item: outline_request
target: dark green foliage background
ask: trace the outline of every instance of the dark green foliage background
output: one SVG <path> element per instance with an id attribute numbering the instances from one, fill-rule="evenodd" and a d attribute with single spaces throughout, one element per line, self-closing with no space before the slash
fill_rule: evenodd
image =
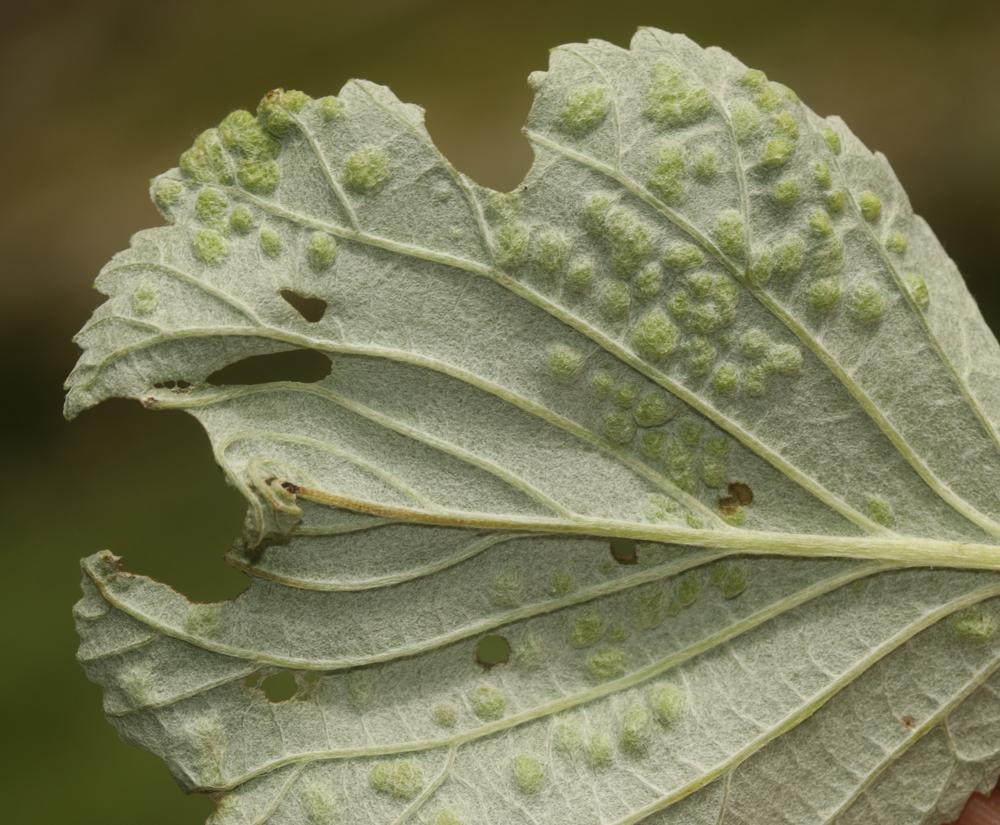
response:
<path id="1" fill-rule="evenodd" d="M 61 383 L 77 356 L 70 338 L 100 299 L 89 287 L 98 269 L 138 229 L 159 221 L 146 196 L 147 180 L 171 165 L 197 132 L 278 85 L 318 94 L 334 93 L 352 75 L 388 84 L 401 98 L 425 106 L 430 132 L 457 167 L 485 185 L 514 187 L 530 164 L 529 147 L 518 131 L 531 104 L 526 75 L 545 66 L 550 46 L 596 36 L 625 46 L 638 24 L 685 32 L 704 45 L 718 44 L 795 89 L 818 113 L 840 113 L 868 145 L 887 153 L 916 206 L 941 236 L 996 330 L 1000 324 L 1000 5 L 985 2 L 823 3 L 637 0 L 503 3 L 378 0 L 371 2 L 119 2 L 25 3 L 5 10 L 0 41 L 0 102 L 3 196 L 0 200 L 0 384 L 3 394 L 0 454 L 0 522 L 4 545 L 0 625 L 3 650 L 0 702 L 5 760 L 4 820 L 12 822 L 171 825 L 202 822 L 212 803 L 183 798 L 155 758 L 119 743 L 101 713 L 99 694 L 74 663 L 75 637 L 69 610 L 78 594 L 78 558 L 106 547 L 125 557 L 129 567 L 164 579 L 197 599 L 214 599 L 238 593 L 245 583 L 219 559 L 241 526 L 242 504 L 214 466 L 198 426 L 179 413 L 145 413 L 134 403 L 116 402 L 85 414 L 70 427 L 61 420 Z"/>

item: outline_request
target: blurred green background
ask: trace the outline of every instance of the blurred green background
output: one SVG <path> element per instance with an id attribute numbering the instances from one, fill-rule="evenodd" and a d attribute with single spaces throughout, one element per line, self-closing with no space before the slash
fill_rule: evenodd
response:
<path id="1" fill-rule="evenodd" d="M 0 240 L 4 263 L 0 309 L 0 385 L 3 389 L 0 518 L 6 545 L 0 616 L 6 669 L 0 688 L 6 758 L 5 819 L 19 823 L 198 823 L 212 807 L 208 799 L 185 799 L 155 758 L 118 742 L 101 715 L 101 697 L 74 662 L 75 639 L 70 612 L 78 593 L 78 558 L 106 547 L 125 557 L 130 569 L 160 577 L 198 600 L 235 595 L 244 582 L 219 559 L 241 527 L 242 504 L 212 463 L 205 438 L 182 413 L 148 413 L 132 402 L 111 402 L 68 425 L 61 419 L 61 384 L 77 356 L 71 338 L 100 300 L 90 284 L 99 268 L 137 229 L 160 222 L 145 194 L 149 177 L 171 166 L 193 136 L 235 107 L 248 107 L 275 85 L 329 94 L 355 75 L 387 84 L 403 99 L 426 107 L 429 130 L 455 166 L 482 183 L 505 190 L 516 185 L 530 164 L 530 151 L 519 130 L 530 105 L 526 74 L 545 66 L 550 46 L 595 37 L 625 46 L 638 24 L 685 32 L 704 45 L 718 44 L 791 86 L 820 114 L 840 113 L 868 145 L 887 153 L 918 211 L 928 219 L 958 263 L 994 329 L 1000 328 L 1000 161 L 1000 6 L 996 3 L 881 3 L 665 2 L 483 3 L 379 0 L 357 3 L 243 0 L 233 4 L 200 2 L 24 3 L 5 9 L 0 44 L 1 181 Z"/>

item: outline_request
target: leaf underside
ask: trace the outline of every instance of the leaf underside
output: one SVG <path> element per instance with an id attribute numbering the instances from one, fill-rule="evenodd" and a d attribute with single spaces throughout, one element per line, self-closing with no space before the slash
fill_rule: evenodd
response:
<path id="1" fill-rule="evenodd" d="M 80 661 L 105 692 L 106 713 L 122 737 L 161 756 L 184 788 L 218 795 L 213 825 L 660 823 L 942 823 L 1000 770 L 1000 436 L 1000 351 L 954 265 L 910 205 L 884 158 L 867 151 L 839 120 L 817 117 L 788 90 L 719 51 L 655 30 L 640 30 L 628 51 L 599 41 L 556 48 L 548 71 L 530 76 L 536 94 L 527 129 L 536 161 L 514 193 L 490 192 L 453 169 L 429 140 L 420 110 L 372 83 L 350 81 L 336 98 L 277 91 L 204 133 L 151 190 L 169 225 L 141 232 L 101 272 L 96 285 L 108 298 L 77 337 L 84 353 L 67 383 L 68 416 L 112 396 L 191 412 L 207 430 L 218 463 L 249 502 L 246 532 L 227 560 L 253 577 L 251 588 L 234 602 L 195 605 L 163 585 L 127 573 L 109 552 L 84 560 Z M 321 356 L 319 380 L 220 381 L 224 367 L 292 350 Z"/>

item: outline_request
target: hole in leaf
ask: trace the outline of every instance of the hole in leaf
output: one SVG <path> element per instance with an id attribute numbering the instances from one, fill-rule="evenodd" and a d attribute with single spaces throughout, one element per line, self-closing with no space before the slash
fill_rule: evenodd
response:
<path id="1" fill-rule="evenodd" d="M 290 289 L 282 289 L 280 293 L 281 297 L 297 311 L 306 322 L 315 323 L 321 320 L 328 306 L 327 302 L 319 298 L 304 296 Z"/>
<path id="2" fill-rule="evenodd" d="M 744 506 L 752 504 L 754 498 L 752 489 L 748 484 L 741 482 L 733 482 L 728 485 L 728 492 L 739 504 Z"/>
<path id="3" fill-rule="evenodd" d="M 284 381 L 304 383 L 314 383 L 328 376 L 331 370 L 331 362 L 325 355 L 317 351 L 308 349 L 298 349 L 289 351 L 252 356 L 229 365 L 208 376 L 207 383 L 216 386 L 250 385 Z"/>
<path id="4" fill-rule="evenodd" d="M 169 380 L 162 382 L 154 383 L 154 388 L 161 389 L 181 390 L 188 389 L 192 386 L 189 382 L 181 380 Z"/>
<path id="5" fill-rule="evenodd" d="M 293 673 L 289 671 L 282 671 L 266 677 L 260 685 L 268 700 L 273 703 L 277 703 L 287 701 L 293 698 L 297 692 L 298 686 Z"/>
<path id="6" fill-rule="evenodd" d="M 610 552 L 615 561 L 623 565 L 633 565 L 638 563 L 637 552 L 637 544 L 635 540 L 629 539 L 615 538 L 610 540 Z"/>
<path id="7" fill-rule="evenodd" d="M 509 642 L 503 636 L 496 634 L 490 634 L 481 638 L 476 645 L 475 653 L 477 662 L 487 668 L 509 661 L 511 650 Z"/>

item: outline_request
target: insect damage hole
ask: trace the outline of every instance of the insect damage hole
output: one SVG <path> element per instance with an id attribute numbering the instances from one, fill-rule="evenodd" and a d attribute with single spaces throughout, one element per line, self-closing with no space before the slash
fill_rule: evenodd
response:
<path id="1" fill-rule="evenodd" d="M 618 564 L 625 565 L 634 565 L 638 563 L 637 544 L 635 540 L 630 539 L 614 538 L 609 543 L 611 556 Z"/>
<path id="2" fill-rule="evenodd" d="M 282 671 L 268 676 L 261 681 L 259 686 L 270 703 L 277 703 L 288 701 L 296 695 L 298 687 L 294 674 L 289 671 Z"/>
<path id="3" fill-rule="evenodd" d="M 301 315 L 304 320 L 310 323 L 316 323 L 322 319 L 328 307 L 328 303 L 324 300 L 316 297 L 306 296 L 287 288 L 280 291 L 280 296 Z"/>
<path id="4" fill-rule="evenodd" d="M 508 662 L 511 654 L 511 646 L 506 638 L 498 634 L 487 634 L 476 643 L 475 654 L 476 661 L 486 669 Z"/>
<path id="5" fill-rule="evenodd" d="M 206 378 L 207 383 L 214 386 L 239 386 L 281 382 L 314 383 L 322 380 L 330 374 L 331 364 L 329 358 L 320 352 L 308 349 L 295 349 L 287 351 L 251 356 L 217 370 Z"/>

